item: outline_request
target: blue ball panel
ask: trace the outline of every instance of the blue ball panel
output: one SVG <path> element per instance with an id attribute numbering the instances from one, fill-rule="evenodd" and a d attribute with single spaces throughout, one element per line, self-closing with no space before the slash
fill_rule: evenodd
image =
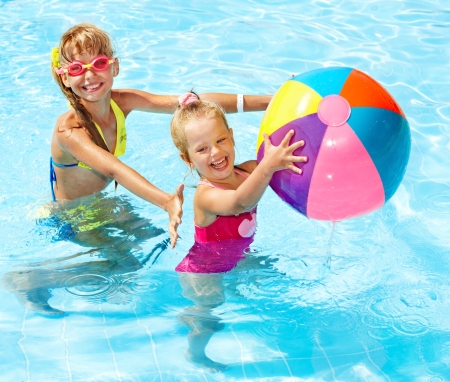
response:
<path id="1" fill-rule="evenodd" d="M 366 148 L 374 163 L 382 180 L 385 192 L 385 201 L 389 200 L 395 192 L 400 184 L 405 173 L 409 158 L 411 142 L 410 131 L 408 123 L 402 116 L 389 110 L 376 108 L 360 107 L 362 108 L 353 108 L 348 123 Z"/>
<path id="2" fill-rule="evenodd" d="M 319 69 L 300 74 L 290 80 L 300 82 L 310 87 L 323 97 L 334 94 L 339 95 L 348 77 L 353 69 L 345 67 L 335 67 L 331 68 L 327 68 Z"/>

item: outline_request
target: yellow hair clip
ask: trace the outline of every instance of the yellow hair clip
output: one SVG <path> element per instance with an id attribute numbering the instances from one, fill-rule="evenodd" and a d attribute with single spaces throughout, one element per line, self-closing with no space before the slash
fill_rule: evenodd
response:
<path id="1" fill-rule="evenodd" d="M 59 49 L 60 48 L 56 47 L 54 48 L 53 48 L 50 55 L 51 57 L 52 63 L 55 68 L 59 68 L 61 67 L 59 59 Z"/>

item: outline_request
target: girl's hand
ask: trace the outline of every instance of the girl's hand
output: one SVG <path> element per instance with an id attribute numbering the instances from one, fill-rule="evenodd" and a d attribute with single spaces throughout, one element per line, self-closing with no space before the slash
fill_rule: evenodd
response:
<path id="1" fill-rule="evenodd" d="M 183 192 L 184 188 L 184 184 L 180 184 L 174 193 L 168 201 L 166 211 L 168 212 L 170 221 L 168 227 L 170 235 L 171 244 L 171 248 L 175 247 L 178 237 L 177 228 L 182 222 L 181 218 L 183 213 L 182 209 L 182 205 L 184 201 L 184 197 Z"/>
<path id="2" fill-rule="evenodd" d="M 274 172 L 287 168 L 301 175 L 302 170 L 294 165 L 294 162 L 307 162 L 307 156 L 294 156 L 293 152 L 297 149 L 304 146 L 304 141 L 302 140 L 289 145 L 290 140 L 294 134 L 294 130 L 290 130 L 283 139 L 279 146 L 274 146 L 266 133 L 263 133 L 264 139 L 264 158 L 268 168 Z"/>

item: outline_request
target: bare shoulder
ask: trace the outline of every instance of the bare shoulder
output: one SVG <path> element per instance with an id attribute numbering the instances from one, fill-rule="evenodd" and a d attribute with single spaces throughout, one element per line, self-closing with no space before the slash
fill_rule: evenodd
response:
<path id="1" fill-rule="evenodd" d="M 244 162 L 235 166 L 236 167 L 244 171 L 249 174 L 250 174 L 254 171 L 258 164 L 256 160 L 251 160 Z"/>
<path id="2" fill-rule="evenodd" d="M 91 140 L 86 130 L 82 127 L 78 118 L 74 110 L 70 108 L 70 110 L 63 114 L 59 116 L 56 122 L 54 132 L 54 137 L 59 147 L 64 148 L 76 142 L 90 142 Z"/>
<path id="3" fill-rule="evenodd" d="M 56 122 L 55 127 L 55 135 L 59 137 L 65 137 L 70 135 L 71 130 L 75 128 L 79 128 L 80 126 L 79 120 L 74 110 L 71 109 L 59 116 Z"/>
<path id="4" fill-rule="evenodd" d="M 131 89 L 115 89 L 111 91 L 111 97 L 119 107 L 126 117 L 133 109 L 133 106 L 136 101 L 136 96 L 137 90 Z"/>
<path id="5" fill-rule="evenodd" d="M 197 205 L 201 206 L 205 200 L 209 197 L 210 192 L 215 190 L 215 188 L 202 184 L 198 184 L 194 196 L 194 205 Z"/>

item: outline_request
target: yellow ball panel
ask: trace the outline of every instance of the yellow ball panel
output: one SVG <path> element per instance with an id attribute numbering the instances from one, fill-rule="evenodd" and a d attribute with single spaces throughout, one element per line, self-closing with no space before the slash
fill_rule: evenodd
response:
<path id="1" fill-rule="evenodd" d="M 295 80 L 289 80 L 281 86 L 272 99 L 264 115 L 259 132 L 256 151 L 258 152 L 259 148 L 263 141 L 263 137 L 262 133 L 266 132 L 269 136 L 274 132 L 286 124 L 294 120 L 317 112 L 318 104 L 322 98 L 319 94 L 309 87 Z"/>

